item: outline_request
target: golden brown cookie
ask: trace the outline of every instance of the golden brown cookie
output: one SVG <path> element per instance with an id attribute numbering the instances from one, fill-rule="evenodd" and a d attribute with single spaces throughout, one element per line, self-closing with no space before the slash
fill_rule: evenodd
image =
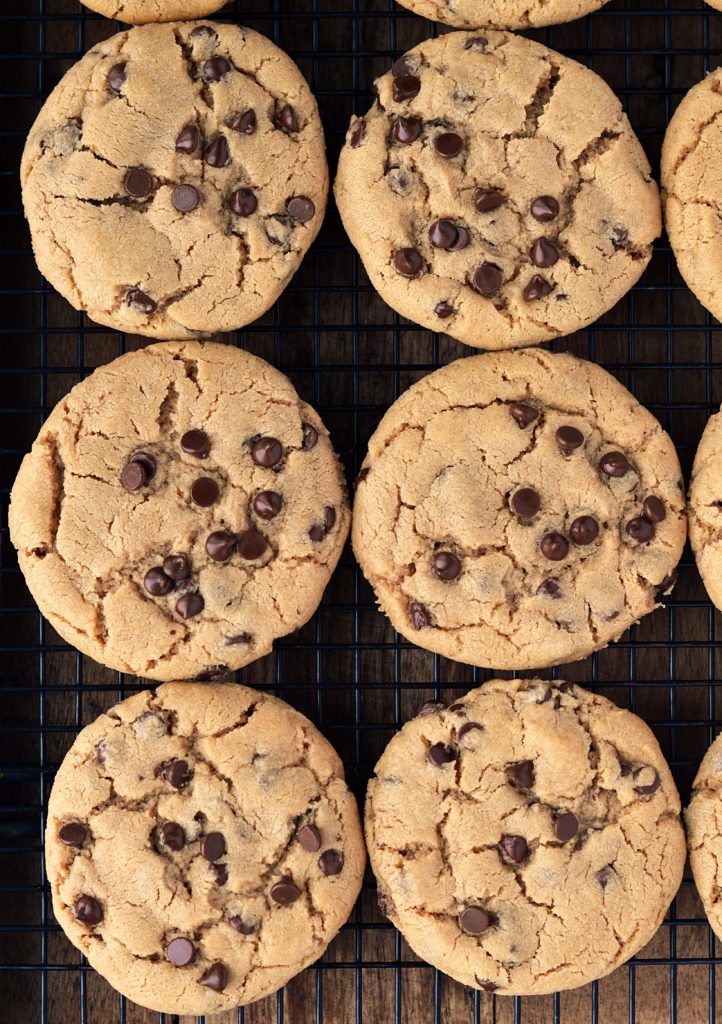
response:
<path id="1" fill-rule="evenodd" d="M 152 22 L 166 22 L 178 19 L 186 20 L 203 17 L 218 10 L 226 4 L 229 0 L 83 0 L 85 6 L 109 18 L 133 24 L 140 24 Z"/>
<path id="2" fill-rule="evenodd" d="M 420 16 L 462 29 L 478 29 L 486 26 L 503 29 L 519 29 L 563 23 L 579 18 L 602 6 L 607 0 L 535 0 L 531 3 L 527 0 L 397 0 Z"/>
<path id="3" fill-rule="evenodd" d="M 695 883 L 711 927 L 718 937 L 722 939 L 722 907 L 720 901 L 722 890 L 722 735 L 718 735 L 706 753 L 693 783 L 691 800 L 685 811 L 689 856 Z"/>
<path id="4" fill-rule="evenodd" d="M 710 598 L 718 608 L 722 609 L 722 412 L 718 412 L 710 418 L 701 437 L 694 461 L 690 483 L 688 508 L 690 541 L 695 554 L 698 569 Z"/>

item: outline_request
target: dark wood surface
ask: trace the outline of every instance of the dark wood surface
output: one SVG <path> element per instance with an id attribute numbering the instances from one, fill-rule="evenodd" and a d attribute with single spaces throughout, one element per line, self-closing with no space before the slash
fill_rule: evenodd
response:
<path id="1" fill-rule="evenodd" d="M 139 681 L 127 679 L 121 692 L 117 675 L 66 649 L 49 627 L 43 626 L 17 571 L 2 576 L 3 749 L 0 782 L 0 886 L 20 888 L 0 896 L 0 962 L 37 968 L 0 973 L 0 1024 L 147 1023 L 159 1017 L 128 1003 L 122 1019 L 118 997 L 94 971 L 77 969 L 78 955 L 54 925 L 50 904 L 43 905 L 40 802 L 78 727 L 90 721 Z M 582 1023 L 697 1024 L 710 1020 L 720 997 L 710 988 L 720 967 L 703 962 L 715 951 L 693 885 L 686 881 L 673 909 L 677 925 L 664 924 L 635 967 L 620 969 L 600 984 L 562 995 L 556 1009 L 552 997 L 514 1001 L 474 994 L 422 965 L 376 911 L 373 881 L 370 876 L 351 923 L 329 948 L 321 970 L 310 969 L 275 997 L 245 1010 L 247 1024 L 365 1024 Z M 41 411 L 52 406 L 78 379 L 77 366 L 88 370 L 119 354 L 119 336 L 92 325 L 43 286 L 30 254 L 15 174 L 25 133 L 37 110 L 39 89 L 45 93 L 82 50 L 115 31 L 111 23 L 89 15 L 79 21 L 76 0 L 46 0 L 41 25 L 39 0 L 4 0 L 0 5 L 2 62 L 1 130 L 20 133 L 0 140 L 1 209 L 16 212 L 1 219 L 0 368 L 3 486 L 8 487 L 41 422 Z M 434 365 L 470 353 L 465 347 L 396 320 L 369 288 L 331 206 L 321 236 L 286 295 L 261 322 L 232 340 L 281 366 L 324 416 L 352 480 L 371 430 L 395 395 Z M 397 643 L 347 552 L 318 614 L 294 640 L 242 674 L 246 683 L 271 686 L 320 725 L 341 753 L 360 798 L 373 763 L 394 730 L 431 695 L 452 700 L 486 675 Z M 593 684 L 652 723 L 686 800 L 694 771 L 721 718 L 714 683 L 718 670 L 717 613 L 713 613 L 687 553 L 674 599 L 616 645 L 588 661 L 561 669 L 561 676 Z M 678 446 L 686 474 L 710 409 L 722 400 L 719 331 L 685 289 L 667 290 L 681 283 L 664 245 L 660 247 L 638 290 L 603 318 L 601 328 L 580 333 L 557 345 L 609 365 L 661 419 Z M 590 45 L 598 50 L 592 66 L 629 99 L 628 110 L 655 167 L 669 110 L 705 70 L 704 46 L 714 67 L 722 38 L 722 15 L 685 0 L 665 22 L 661 0 L 626 18 L 623 0 L 615 0 L 591 19 L 532 35 L 586 61 Z M 279 0 L 275 19 L 271 0 L 254 0 L 224 13 L 270 35 L 295 55 L 319 96 L 333 166 L 349 116 L 366 108 L 371 80 L 388 66 L 388 58 L 427 36 L 430 27 L 385 0 L 359 0 L 356 23 L 350 16 L 351 0 Z M 3 566 L 16 566 L 5 530 L 1 535 Z M 224 1024 L 238 1020 L 235 1013 L 214 1018 Z M 127 338 L 128 349 L 146 342 Z"/>

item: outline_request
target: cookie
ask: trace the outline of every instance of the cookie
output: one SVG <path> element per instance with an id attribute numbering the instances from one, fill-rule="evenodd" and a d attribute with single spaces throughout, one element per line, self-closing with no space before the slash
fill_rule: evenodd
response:
<path id="1" fill-rule="evenodd" d="M 320 956 L 348 917 L 360 889 L 366 855 L 355 800 L 346 785 L 341 760 L 327 741 L 307 719 L 279 699 L 236 685 L 171 683 L 126 699 L 81 731 L 58 771 L 49 802 L 46 836 L 46 863 L 55 916 L 69 939 L 116 989 L 142 1006 L 171 1014 L 210 1014 L 254 1001 L 276 990 Z"/>
<path id="2" fill-rule="evenodd" d="M 365 118 L 351 120 L 334 189 L 344 225 L 381 297 L 402 316 L 478 348 L 497 349 L 535 343 L 573 332 L 599 318 L 635 283 L 650 260 L 653 240 L 660 234 L 660 202 L 646 157 L 615 95 L 594 72 L 528 39 L 503 32 L 455 33 L 424 42 L 401 58 L 376 82 L 377 100 Z"/>
<path id="3" fill-rule="evenodd" d="M 178 0 L 83 0 L 86 7 L 109 18 L 133 24 L 142 24 L 150 22 L 165 22 L 180 19 L 199 18 L 217 11 L 229 1 L 227 0 Z"/>
<path id="4" fill-rule="evenodd" d="M 679 270 L 687 285 L 703 305 L 718 319 L 722 318 L 722 298 L 718 285 L 720 268 L 722 264 L 722 231 L 718 209 L 722 192 L 722 172 L 719 167 L 722 150 L 722 68 L 718 68 L 689 91 L 678 106 L 667 128 L 662 150 L 661 172 L 666 228 Z"/>
<path id="5" fill-rule="evenodd" d="M 722 844 L 722 734 L 719 734 L 703 758 L 693 784 L 690 802 L 685 811 L 689 856 L 695 883 L 711 926 L 718 938 L 722 939 L 722 907 L 720 903 L 722 888 L 721 858 Z"/>
<path id="6" fill-rule="evenodd" d="M 690 541 L 695 555 L 697 566 L 710 598 L 717 607 L 722 609 L 722 510 L 720 503 L 722 496 L 722 412 L 718 412 L 709 419 L 702 436 L 695 456 L 690 483 L 688 508 Z"/>
<path id="7" fill-rule="evenodd" d="M 367 793 L 365 824 L 368 849 L 383 909 L 419 956 L 465 985 L 505 995 L 543 994 L 576 987 L 609 973 L 643 947 L 655 933 L 680 884 L 686 857 L 678 793 L 654 735 L 640 718 L 573 684 L 533 680 L 491 680 L 449 707 L 428 705 L 392 739 L 379 761 Z"/>
<path id="8" fill-rule="evenodd" d="M 468 664 L 505 669 L 535 668 L 581 659 L 619 637 L 631 624 L 656 607 L 658 595 L 670 591 L 687 532 L 681 468 L 672 442 L 656 420 L 621 384 L 596 365 L 566 354 L 522 350 L 464 358 L 432 373 L 404 393 L 388 411 L 371 439 L 357 486 L 353 526 L 353 548 L 381 606 L 401 634 L 419 646 Z"/>
<path id="9" fill-rule="evenodd" d="M 557 24 L 577 19 L 603 6 L 607 0 L 552 0 L 545 2 L 538 0 L 532 4 L 517 0 L 494 0 L 490 3 L 481 4 L 481 0 L 397 0 L 405 7 L 422 17 L 461 29 L 476 29 L 486 26 L 504 29 L 520 29 Z"/>
<path id="10" fill-rule="evenodd" d="M 264 37 L 237 25 L 187 23 L 146 26 L 120 33 L 95 46 L 65 76 L 45 104 L 29 134 L 21 165 L 23 200 L 38 265 L 45 277 L 71 304 L 101 324 L 137 334 L 176 340 L 238 328 L 260 317 L 283 291 L 321 226 L 328 188 L 323 132 L 315 100 L 294 62 Z"/>
<path id="11" fill-rule="evenodd" d="M 350 518 L 341 471 L 326 430 L 314 410 L 301 401 L 288 379 L 264 361 L 230 345 L 171 341 L 129 353 L 95 371 L 55 407 L 21 466 L 11 496 L 10 531 L 26 581 L 43 614 L 63 638 L 105 666 L 162 681 L 236 669 L 271 651 L 274 640 L 299 628 L 315 611 L 346 540 Z"/>

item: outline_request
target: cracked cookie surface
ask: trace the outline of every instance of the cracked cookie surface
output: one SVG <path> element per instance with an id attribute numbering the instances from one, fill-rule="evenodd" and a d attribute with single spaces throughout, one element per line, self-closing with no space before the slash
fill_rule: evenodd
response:
<path id="1" fill-rule="evenodd" d="M 615 95 L 594 72 L 532 41 L 508 33 L 488 31 L 484 35 L 456 32 L 422 43 L 397 61 L 376 83 L 378 99 L 365 117 L 352 120 L 341 155 L 334 191 L 344 225 L 381 297 L 394 309 L 415 322 L 480 348 L 497 349 L 535 343 L 573 332 L 598 318 L 629 290 L 646 266 L 661 225 L 659 196 L 645 156 Z"/>
<path id="2" fill-rule="evenodd" d="M 695 457 L 690 482 L 688 507 L 690 540 L 695 556 L 698 569 L 710 598 L 718 608 L 722 610 L 722 410 L 710 418 L 702 435 Z"/>
<path id="3" fill-rule="evenodd" d="M 235 329 L 260 317 L 283 291 L 321 226 L 328 186 L 323 132 L 315 100 L 295 63 L 263 36 L 234 25 L 185 22 L 130 29 L 98 44 L 67 73 L 45 104 L 30 132 L 21 165 L 24 206 L 40 271 L 72 305 L 100 323 L 137 334 L 174 339 Z"/>
<path id="4" fill-rule="evenodd" d="M 531 4 L 528 0 L 469 0 L 397 0 L 404 6 L 425 18 L 463 29 L 478 29 L 486 26 L 503 29 L 521 29 L 562 23 L 577 19 L 603 6 L 606 0 L 537 0 Z"/>
<path id="5" fill-rule="evenodd" d="M 142 24 L 152 22 L 165 22 L 180 19 L 185 20 L 202 17 L 221 9 L 229 0 L 83 0 L 84 6 L 109 18 L 133 24 Z"/>
<path id="6" fill-rule="evenodd" d="M 12 492 L 9 529 L 28 585 L 41 610 L 59 634 L 86 654 L 115 669 L 157 679 L 185 678 L 240 667 L 270 651 L 274 640 L 300 627 L 315 611 L 343 547 L 350 519 L 342 472 L 319 415 L 300 399 L 287 378 L 261 359 L 226 344 L 167 341 L 130 353 L 95 371 L 56 406 L 22 464 Z"/>
<path id="7" fill-rule="evenodd" d="M 662 150 L 661 173 L 666 228 L 679 270 L 687 285 L 702 304 L 718 319 L 722 319 L 722 294 L 719 288 L 719 270 L 722 259 L 722 172 L 719 165 L 722 152 L 722 67 L 710 74 L 687 93 L 677 108 L 667 128 Z"/>
<path id="8" fill-rule="evenodd" d="M 56 918 L 71 941 L 115 988 L 141 1005 L 170 1014 L 210 1014 L 250 1002 L 276 990 L 320 955 L 348 917 L 360 889 L 366 855 L 356 803 L 345 782 L 342 763 L 329 743 L 306 718 L 278 699 L 237 685 L 171 683 L 136 695 L 113 707 L 80 733 L 58 771 L 49 802 L 46 836 L 46 864 Z"/>
<path id="9" fill-rule="evenodd" d="M 685 501 L 680 466 L 671 440 L 655 418 L 618 382 L 598 366 L 566 354 L 523 350 L 465 358 L 434 372 L 406 391 L 387 412 L 373 436 L 357 484 L 353 523 L 353 548 L 382 608 L 400 633 L 417 645 L 468 664 L 507 669 L 536 668 L 580 659 L 620 636 L 633 623 L 656 607 L 658 594 L 669 592 L 686 537 Z"/>
<path id="10" fill-rule="evenodd" d="M 710 924 L 718 938 L 722 938 L 722 734 L 717 736 L 705 755 L 693 783 L 691 800 L 684 814 L 687 830 L 687 839 L 690 862 L 695 883 Z"/>
<path id="11" fill-rule="evenodd" d="M 654 735 L 638 717 L 572 684 L 531 680 L 493 680 L 445 709 L 431 702 L 392 739 L 379 761 L 367 793 L 365 824 L 370 861 L 378 882 L 380 904 L 419 956 L 466 985 L 502 994 L 541 994 L 576 987 L 610 972 L 640 949 L 654 934 L 681 882 L 686 852 L 677 791 Z"/>

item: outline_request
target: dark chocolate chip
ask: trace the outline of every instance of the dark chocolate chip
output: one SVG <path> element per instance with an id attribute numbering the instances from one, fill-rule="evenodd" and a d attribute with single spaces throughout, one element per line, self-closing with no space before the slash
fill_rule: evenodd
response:
<path id="1" fill-rule="evenodd" d="M 517 423 L 521 429 L 524 429 L 539 417 L 539 411 L 533 407 L 523 403 L 511 403 L 509 407 L 510 414 Z"/>
<path id="2" fill-rule="evenodd" d="M 271 437 L 261 437 L 253 443 L 251 450 L 252 458 L 257 464 L 266 468 L 270 468 L 278 464 L 283 455 L 283 448 L 280 441 Z"/>
<path id="3" fill-rule="evenodd" d="M 435 310 L 436 315 L 441 319 L 445 319 L 452 315 L 455 311 L 454 307 L 447 301 L 443 300 L 436 305 Z"/>
<path id="4" fill-rule="evenodd" d="M 150 314 L 156 311 L 158 305 L 151 297 L 141 290 L 137 288 L 131 288 L 126 295 L 126 303 L 129 307 L 134 308 L 145 314 Z"/>
<path id="5" fill-rule="evenodd" d="M 321 834 L 318 828 L 312 824 L 305 824 L 297 833 L 296 838 L 303 849 L 309 852 L 317 852 L 321 847 Z"/>
<path id="6" fill-rule="evenodd" d="M 299 121 L 296 112 L 292 106 L 287 104 L 280 111 L 277 118 L 277 126 L 291 133 L 297 133 L 299 130 Z"/>
<path id="7" fill-rule="evenodd" d="M 561 597 L 561 587 L 557 578 L 552 577 L 542 581 L 538 587 L 536 593 L 541 596 L 557 599 Z"/>
<path id="8" fill-rule="evenodd" d="M 75 916 L 77 920 L 90 925 L 97 925 L 103 918 L 103 911 L 99 902 L 93 897 L 89 895 L 83 894 L 76 899 L 74 907 Z"/>
<path id="9" fill-rule="evenodd" d="M 215 862 L 225 855 L 227 849 L 224 836 L 218 832 L 211 832 L 204 836 L 200 840 L 200 853 L 208 862 Z"/>
<path id="10" fill-rule="evenodd" d="M 475 935 L 481 934 L 489 928 L 492 923 L 491 915 L 481 907 L 471 906 L 466 908 L 458 915 L 458 920 L 461 930 L 468 934 Z"/>
<path id="11" fill-rule="evenodd" d="M 563 535 L 555 532 L 550 532 L 542 537 L 540 544 L 540 549 L 543 555 L 549 560 L 558 561 L 562 560 L 567 556 L 569 548 L 569 543 Z"/>
<path id="12" fill-rule="evenodd" d="M 508 781 L 513 784 L 525 789 L 532 788 L 534 780 L 533 763 L 528 760 L 511 764 L 506 766 L 505 771 Z"/>
<path id="13" fill-rule="evenodd" d="M 488 45 L 488 38 L 483 36 L 475 36 L 467 39 L 464 45 L 464 50 L 472 50 L 481 51 L 485 50 Z"/>
<path id="14" fill-rule="evenodd" d="M 180 554 L 171 554 L 166 557 L 163 562 L 163 570 L 168 577 L 175 581 L 180 581 L 188 579 L 191 572 L 191 568 L 189 559 L 186 555 Z"/>
<path id="15" fill-rule="evenodd" d="M 611 451 L 604 454 L 601 458 L 599 464 L 601 470 L 605 475 L 615 478 L 621 478 L 628 472 L 631 467 L 629 462 L 625 455 L 618 451 Z"/>
<path id="16" fill-rule="evenodd" d="M 301 223 L 305 223 L 311 220 L 315 214 L 315 205 L 309 197 L 302 195 L 298 195 L 290 198 L 286 201 L 286 209 L 290 217 L 296 222 Z"/>
<path id="17" fill-rule="evenodd" d="M 229 123 L 230 128 L 243 134 L 251 134 L 255 131 L 257 123 L 256 115 L 254 109 L 249 109 L 244 112 L 236 114 Z"/>
<path id="18" fill-rule="evenodd" d="M 559 254 L 555 246 L 545 238 L 542 237 L 536 240 L 530 251 L 530 257 L 535 266 L 544 268 L 548 268 L 556 264 L 559 258 Z"/>
<path id="19" fill-rule="evenodd" d="M 559 449 L 564 456 L 568 456 L 575 450 L 581 447 L 584 443 L 584 435 L 576 428 L 569 426 L 563 426 L 557 429 L 555 437 Z"/>
<path id="20" fill-rule="evenodd" d="M 192 30 L 189 36 L 190 39 L 205 37 L 210 40 L 211 38 L 216 39 L 217 35 L 214 29 L 210 25 L 202 24 Z"/>
<path id="21" fill-rule="evenodd" d="M 533 301 L 549 294 L 552 290 L 552 284 L 539 274 L 533 276 L 523 290 L 523 296 L 526 301 Z"/>
<path id="22" fill-rule="evenodd" d="M 228 982 L 228 973 L 226 967 L 220 962 L 214 962 L 205 972 L 199 980 L 200 984 L 207 987 L 216 992 L 221 992 L 225 990 Z"/>
<path id="23" fill-rule="evenodd" d="M 475 188 L 474 197 L 474 201 L 477 211 L 484 213 L 493 211 L 501 206 L 504 201 L 504 194 L 500 191 L 496 189 L 479 188 Z"/>
<path id="24" fill-rule="evenodd" d="M 599 870 L 596 874 L 596 878 L 601 888 L 604 890 L 615 873 L 611 865 L 606 865 Z"/>
<path id="25" fill-rule="evenodd" d="M 238 914 L 229 919 L 229 923 L 235 930 L 241 934 L 248 935 L 253 934 L 257 931 L 258 925 L 245 922 Z"/>
<path id="26" fill-rule="evenodd" d="M 220 490 L 217 483 L 214 479 L 206 477 L 201 477 L 194 481 L 190 490 L 190 495 L 193 502 L 200 507 L 210 507 L 218 501 L 220 494 Z"/>
<path id="27" fill-rule="evenodd" d="M 125 175 L 123 181 L 124 186 L 128 194 L 136 198 L 143 198 L 150 194 L 153 188 L 153 180 L 148 171 L 140 167 L 128 169 Z"/>
<path id="28" fill-rule="evenodd" d="M 447 248 L 448 251 L 458 251 L 462 250 L 468 246 L 470 241 L 470 237 L 468 232 L 464 226 L 456 226 L 456 239 Z"/>
<path id="29" fill-rule="evenodd" d="M 309 451 L 316 447 L 318 440 L 318 431 L 312 424 L 305 422 L 302 425 L 303 440 L 302 438 L 302 450 Z"/>
<path id="30" fill-rule="evenodd" d="M 285 906 L 290 905 L 296 901 L 301 894 L 301 890 L 293 881 L 289 876 L 286 876 L 273 885 L 270 891 L 271 898 L 277 903 Z"/>
<path id="31" fill-rule="evenodd" d="M 122 486 L 129 492 L 133 492 L 144 486 L 148 481 L 147 475 L 144 467 L 139 461 L 129 461 L 124 467 L 121 473 L 120 478 Z"/>
<path id="32" fill-rule="evenodd" d="M 246 644 L 252 642 L 252 634 L 245 632 L 226 638 L 226 645 Z"/>
<path id="33" fill-rule="evenodd" d="M 392 87 L 393 99 L 397 102 L 399 102 L 413 98 L 419 93 L 421 86 L 421 80 L 412 74 L 405 74 L 394 78 Z"/>
<path id="34" fill-rule="evenodd" d="M 653 774 L 652 781 L 646 784 L 640 783 L 634 786 L 635 791 L 641 795 L 652 795 L 659 789 L 661 782 L 660 776 L 654 769 L 648 768 L 639 768 L 634 773 L 635 784 L 642 776 L 642 773 L 651 771 Z"/>
<path id="35" fill-rule="evenodd" d="M 215 531 L 208 536 L 205 546 L 207 554 L 213 561 L 224 562 L 231 558 L 235 548 L 237 539 L 235 535 L 226 531 Z"/>
<path id="36" fill-rule="evenodd" d="M 231 70 L 232 66 L 226 58 L 219 56 L 211 58 L 204 63 L 202 69 L 203 78 L 208 82 L 218 82 Z"/>
<path id="37" fill-rule="evenodd" d="M 538 221 L 544 223 L 549 222 L 555 219 L 559 212 L 559 204 L 553 196 L 543 195 L 535 198 L 531 203 L 530 208 L 532 216 Z"/>
<path id="38" fill-rule="evenodd" d="M 422 605 L 416 602 L 411 602 L 408 609 L 411 622 L 414 629 L 418 630 L 431 626 L 431 616 L 427 609 Z"/>
<path id="39" fill-rule="evenodd" d="M 323 852 L 318 860 L 318 865 L 325 876 L 334 876 L 339 874 L 342 870 L 344 862 L 343 852 L 334 849 L 330 849 Z"/>
<path id="40" fill-rule="evenodd" d="M 253 498 L 252 507 L 257 516 L 265 520 L 273 520 L 279 513 L 283 505 L 283 500 L 281 495 L 273 491 L 261 491 Z"/>
<path id="41" fill-rule="evenodd" d="M 417 715 L 417 717 L 426 717 L 440 713 L 445 710 L 445 706 L 441 701 L 433 700 L 427 700 L 422 706 Z"/>
<path id="42" fill-rule="evenodd" d="M 486 260 L 481 266 L 474 271 L 471 280 L 472 287 L 480 294 L 485 297 L 491 297 L 498 291 L 502 284 L 503 276 L 501 268 L 497 265 Z"/>
<path id="43" fill-rule="evenodd" d="M 268 547 L 268 543 L 265 537 L 259 532 L 250 528 L 239 535 L 236 546 L 238 553 L 241 558 L 248 560 L 255 560 L 263 556 Z"/>
<path id="44" fill-rule="evenodd" d="M 449 746 L 440 742 L 430 746 L 427 753 L 427 757 L 430 763 L 437 767 L 455 761 L 457 758 L 456 752 Z"/>
<path id="45" fill-rule="evenodd" d="M 308 532 L 310 539 L 315 542 L 319 542 L 324 539 L 326 532 L 324 526 L 319 524 L 313 524 Z"/>
<path id="46" fill-rule="evenodd" d="M 492 993 L 499 989 L 499 985 L 488 979 L 480 979 L 475 975 L 475 980 L 481 989 L 487 992 Z M 468 42 L 465 47 L 468 48 Z"/>
<path id="47" fill-rule="evenodd" d="M 355 483 L 355 487 L 357 487 L 369 477 L 370 471 L 370 467 L 364 467 L 359 473 L 356 479 Z"/>
<path id="48" fill-rule="evenodd" d="M 457 738 L 460 741 L 471 732 L 480 731 L 484 728 L 479 723 L 473 722 L 465 722 L 458 731 Z"/>
<path id="49" fill-rule="evenodd" d="M 438 551 L 433 555 L 432 562 L 433 573 L 440 579 L 448 581 L 455 579 L 459 576 L 461 569 L 461 563 L 457 556 L 451 552 L 445 551 Z"/>
<path id="50" fill-rule="evenodd" d="M 519 489 L 513 493 L 510 499 L 510 506 L 512 511 L 520 518 L 530 518 L 536 515 L 541 507 L 541 499 L 539 494 L 532 488 L 527 487 Z"/>
<path id="51" fill-rule="evenodd" d="M 217 167 L 221 168 L 227 166 L 230 161 L 230 151 L 226 140 L 224 136 L 219 136 L 205 148 L 203 158 L 206 164 L 212 167 Z"/>
<path id="52" fill-rule="evenodd" d="M 578 831 L 578 821 L 575 815 L 569 812 L 554 817 L 554 834 L 561 842 L 566 842 L 575 837 Z"/>
<path id="53" fill-rule="evenodd" d="M 161 827 L 159 834 L 160 842 L 174 852 L 180 851 L 185 846 L 185 835 L 182 827 L 177 822 L 166 822 Z"/>
<path id="54" fill-rule="evenodd" d="M 232 212 L 239 216 L 246 217 L 254 213 L 258 205 L 257 199 L 253 191 L 247 188 L 240 188 L 231 193 L 228 200 L 228 205 Z"/>
<path id="55" fill-rule="evenodd" d="M 109 71 L 107 77 L 107 83 L 110 90 L 117 94 L 119 94 L 126 80 L 126 63 L 119 63 L 112 66 Z"/>
<path id="56" fill-rule="evenodd" d="M 444 219 L 439 219 L 432 223 L 428 232 L 429 239 L 433 247 L 446 250 L 450 248 L 457 240 L 457 229 L 452 221 Z"/>
<path id="57" fill-rule="evenodd" d="M 150 568 L 144 577 L 144 586 L 146 591 L 150 594 L 155 597 L 163 596 L 169 593 L 173 588 L 173 581 L 160 566 Z"/>
<path id="58" fill-rule="evenodd" d="M 336 522 L 336 509 L 330 506 L 326 506 L 324 509 L 324 528 L 327 533 L 332 530 Z"/>
<path id="59" fill-rule="evenodd" d="M 626 524 L 626 533 L 635 540 L 641 543 L 650 541 L 654 536 L 656 531 L 653 523 L 643 516 L 639 516 L 632 519 Z"/>
<path id="60" fill-rule="evenodd" d="M 437 154 L 446 159 L 450 159 L 456 157 L 461 151 L 463 147 L 463 140 L 458 134 L 451 132 L 446 132 L 437 136 L 434 143 Z"/>
<path id="61" fill-rule="evenodd" d="M 643 503 L 642 514 L 644 518 L 655 524 L 663 521 L 666 517 L 666 511 L 665 506 L 661 499 L 655 496 L 647 496 Z"/>
<path id="62" fill-rule="evenodd" d="M 87 835 L 87 830 L 85 826 L 78 822 L 69 822 L 62 826 L 59 831 L 58 836 L 61 843 L 66 846 L 79 848 L 82 847 Z"/>
<path id="63" fill-rule="evenodd" d="M 177 790 L 183 789 L 190 780 L 192 773 L 187 761 L 178 759 L 170 762 L 162 767 L 160 773 L 161 777 Z"/>
<path id="64" fill-rule="evenodd" d="M 166 954 L 168 959 L 174 966 L 179 967 L 185 966 L 191 962 L 195 954 L 195 949 L 192 943 L 188 939 L 181 937 L 177 937 L 169 942 L 166 948 Z"/>
<path id="65" fill-rule="evenodd" d="M 569 531 L 572 541 L 578 545 L 587 545 L 593 542 L 597 537 L 599 533 L 599 526 L 596 520 L 592 516 L 585 515 L 577 518 L 572 522 Z"/>
<path id="66" fill-rule="evenodd" d="M 192 429 L 185 432 L 181 438 L 180 445 L 183 452 L 200 459 L 204 459 L 209 455 L 210 449 L 210 440 L 205 431 L 198 429 Z"/>
<path id="67" fill-rule="evenodd" d="M 418 118 L 414 117 L 400 117 L 397 121 L 394 128 L 394 134 L 397 141 L 403 144 L 409 144 L 415 141 L 420 137 L 423 127 L 422 121 Z"/>
<path id="68" fill-rule="evenodd" d="M 397 271 L 403 276 L 409 278 L 413 278 L 417 276 L 422 272 L 423 266 L 423 260 L 419 252 L 413 248 L 403 248 L 396 251 L 393 258 L 394 265 Z"/>
<path id="69" fill-rule="evenodd" d="M 197 593 L 191 592 L 180 597 L 176 604 L 175 609 L 178 614 L 184 619 L 188 619 L 200 614 L 204 607 L 204 599 Z"/>
<path id="70" fill-rule="evenodd" d="M 410 74 L 413 69 L 409 58 L 407 55 L 403 55 L 395 60 L 391 66 L 390 70 L 393 77 L 396 78 Z"/>
<path id="71" fill-rule="evenodd" d="M 197 125 L 189 124 L 182 129 L 177 138 L 175 144 L 175 149 L 179 152 L 190 154 L 194 153 L 198 148 L 200 141 L 200 131 Z"/>
<path id="72" fill-rule="evenodd" d="M 519 863 L 524 860 L 528 852 L 528 846 L 527 842 L 523 837 L 516 835 L 505 835 L 501 837 L 500 846 L 505 855 L 515 863 Z"/>
<path id="73" fill-rule="evenodd" d="M 185 213 L 190 213 L 198 207 L 200 200 L 200 195 L 197 189 L 193 186 L 189 184 L 181 184 L 174 189 L 171 196 L 173 205 L 178 212 Z"/>
<path id="74" fill-rule="evenodd" d="M 149 481 L 155 476 L 156 470 L 156 458 L 151 454 L 144 451 L 135 451 L 130 457 L 129 462 L 133 463 L 137 462 L 141 464 L 145 471 L 147 481 Z"/>
<path id="75" fill-rule="evenodd" d="M 353 148 L 358 148 L 363 141 L 366 135 L 366 122 L 362 119 L 355 122 L 351 130 L 350 139 L 350 146 Z"/>

